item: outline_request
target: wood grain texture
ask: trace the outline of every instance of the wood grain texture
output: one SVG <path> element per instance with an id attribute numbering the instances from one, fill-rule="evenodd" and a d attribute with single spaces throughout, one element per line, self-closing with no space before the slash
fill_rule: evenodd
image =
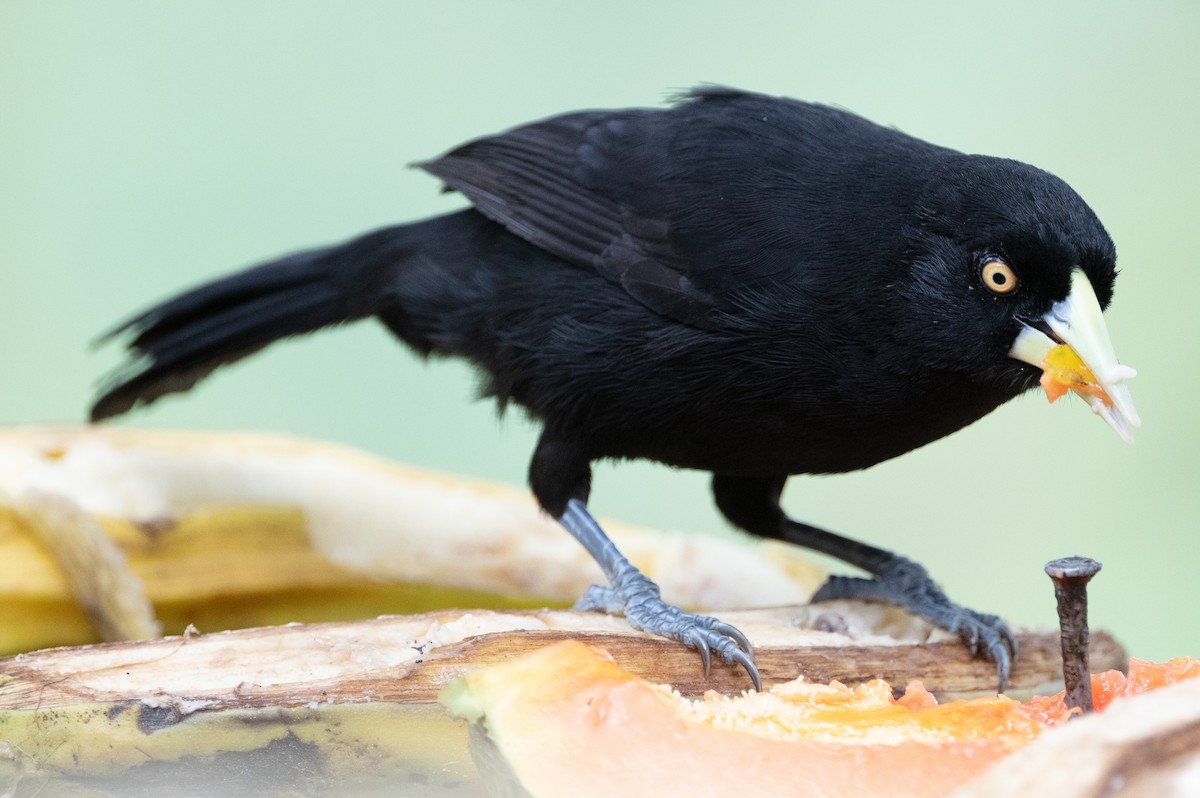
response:
<path id="1" fill-rule="evenodd" d="M 174 702 L 205 709 L 303 706 L 312 702 L 433 702 L 442 688 L 469 669 L 504 660 L 566 638 L 577 638 L 608 651 L 620 665 L 636 675 L 671 684 L 687 696 L 711 690 L 737 694 L 751 686 L 743 670 L 717 663 L 706 679 L 697 653 L 676 643 L 633 631 L 620 618 L 565 611 L 448 611 L 352 622 L 272 627 L 210 634 L 47 650 L 0 660 L 0 711 L 69 706 L 78 702 L 146 700 Z M 994 666 L 972 658 L 958 642 L 927 630 L 929 641 L 918 641 L 922 624 L 912 624 L 898 640 L 860 629 L 849 635 L 814 630 L 811 626 L 828 624 L 828 613 L 837 610 L 841 620 L 855 612 L 879 626 L 892 622 L 887 610 L 848 602 L 817 614 L 809 606 L 722 613 L 722 617 L 743 629 L 757 646 L 757 659 L 766 687 L 802 676 L 817 682 L 837 680 L 850 684 L 881 677 L 899 688 L 916 677 L 941 698 L 995 692 Z M 1061 679 L 1057 633 L 1023 632 L 1018 635 L 1021 652 L 1013 672 L 1010 693 L 1026 692 Z M 1092 636 L 1092 662 L 1095 669 L 1124 668 L 1125 656 L 1119 644 L 1104 632 Z"/>

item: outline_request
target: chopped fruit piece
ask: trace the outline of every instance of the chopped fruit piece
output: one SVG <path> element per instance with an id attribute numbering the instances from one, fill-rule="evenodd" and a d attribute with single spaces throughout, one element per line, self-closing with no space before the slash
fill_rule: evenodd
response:
<path id="1" fill-rule="evenodd" d="M 895 699 L 887 683 L 877 680 L 851 687 L 835 682 L 826 686 L 798 679 L 762 692 L 730 697 L 710 692 L 697 702 L 626 672 L 606 655 L 578 641 L 565 641 L 506 662 L 475 670 L 443 691 L 442 703 L 477 724 L 471 747 L 482 773 L 500 793 L 544 798 L 628 795 L 802 795 L 829 798 L 869 796 L 943 796 L 987 770 L 989 766 L 1037 738 L 1046 728 L 1065 722 L 1070 715 L 1059 696 L 1037 698 L 1025 705 L 1001 695 L 939 704 L 918 680 L 910 683 L 901 699 Z M 1116 671 L 1092 676 L 1098 708 L 1116 698 L 1200 675 L 1200 660 L 1175 660 L 1161 665 L 1133 660 L 1128 678 Z"/>
<path id="2" fill-rule="evenodd" d="M 1111 704 L 1114 699 L 1140 694 L 1188 679 L 1200 677 L 1200 660 L 1187 657 L 1178 657 L 1161 664 L 1131 657 L 1128 675 L 1112 670 L 1092 675 L 1093 708 L 1097 711 L 1102 711 Z M 1063 692 L 1050 696 L 1036 696 L 1024 705 L 1031 719 L 1048 726 L 1056 725 L 1067 720 L 1071 713 L 1065 705 Z"/>
<path id="3" fill-rule="evenodd" d="M 1073 390 L 1080 394 L 1094 396 L 1102 400 L 1106 406 L 1112 407 L 1112 400 L 1089 367 L 1080 358 L 1072 348 L 1064 344 L 1059 344 L 1048 352 L 1042 366 L 1043 372 L 1040 383 L 1051 404 L 1069 390 Z"/>

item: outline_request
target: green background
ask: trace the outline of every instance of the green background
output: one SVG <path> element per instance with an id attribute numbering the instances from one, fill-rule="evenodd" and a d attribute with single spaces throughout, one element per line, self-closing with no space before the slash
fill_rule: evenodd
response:
<path id="1" fill-rule="evenodd" d="M 1196 320 L 1200 153 L 1200 3 L 1130 3 L 569 3 L 17 2 L 5 1 L 0 14 L 0 423 L 79 422 L 98 377 L 117 362 L 116 350 L 89 351 L 88 340 L 132 311 L 182 288 L 265 257 L 456 208 L 463 202 L 405 165 L 478 135 L 570 109 L 657 104 L 669 93 L 705 80 L 834 104 L 947 146 L 1030 161 L 1065 178 L 1092 204 L 1117 242 L 1122 271 L 1108 323 L 1121 358 L 1142 372 L 1131 387 L 1145 423 L 1135 446 L 1124 445 L 1073 396 L 1051 407 L 1038 395 L 1020 399 L 952 438 L 860 474 L 791 480 L 784 503 L 798 517 L 905 552 L 928 566 L 955 599 L 1024 624 L 1052 626 L 1055 602 L 1041 565 L 1053 557 L 1080 552 L 1105 562 L 1092 593 L 1093 623 L 1112 629 L 1138 657 L 1200 656 L 1200 627 L 1194 622 L 1197 506 Z M 491 404 L 471 402 L 476 378 L 462 363 L 422 363 L 370 322 L 279 345 L 218 375 L 186 398 L 173 398 L 120 422 L 135 426 L 273 430 L 331 439 L 430 467 L 521 484 L 536 432 L 516 411 L 499 423 Z M 726 529 L 707 498 L 707 476 L 637 463 L 598 467 L 592 504 L 598 513 L 663 527 L 714 532 Z"/>

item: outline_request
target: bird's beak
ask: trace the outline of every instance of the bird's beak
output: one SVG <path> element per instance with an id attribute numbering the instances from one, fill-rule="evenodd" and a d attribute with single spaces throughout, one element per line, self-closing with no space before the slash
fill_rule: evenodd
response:
<path id="1" fill-rule="evenodd" d="M 1069 295 L 1039 320 L 1027 321 L 1015 340 L 1009 356 L 1044 369 L 1041 385 L 1052 402 L 1068 390 L 1075 390 L 1126 442 L 1132 442 L 1131 428 L 1140 427 L 1140 420 L 1125 381 L 1137 375 L 1135 370 L 1118 362 L 1104 320 L 1100 306 L 1090 282 L 1080 269 L 1073 271 Z"/>

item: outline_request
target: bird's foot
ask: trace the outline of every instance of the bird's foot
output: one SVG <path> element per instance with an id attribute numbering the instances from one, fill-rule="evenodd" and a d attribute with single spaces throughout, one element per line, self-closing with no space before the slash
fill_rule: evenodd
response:
<path id="1" fill-rule="evenodd" d="M 712 617 L 687 612 L 662 600 L 657 585 L 638 571 L 626 573 L 617 588 L 592 585 L 575 604 L 575 610 L 623 614 L 634 628 L 679 641 L 699 651 L 703 661 L 705 677 L 709 675 L 713 651 L 726 663 L 741 665 L 751 678 L 756 690 L 762 690 L 761 678 L 755 664 L 753 648 L 747 637 L 735 627 Z"/>
<path id="2" fill-rule="evenodd" d="M 715 618 L 689 613 L 661 600 L 659 587 L 623 556 L 592 517 L 581 500 L 572 498 L 559 519 L 560 523 L 584 546 L 600 566 L 612 587 L 592 586 L 577 603 L 576 609 L 622 613 L 634 628 L 676 640 L 698 650 L 703 660 L 705 676 L 709 675 L 713 651 L 727 663 L 741 665 L 752 679 L 756 690 L 761 690 L 761 679 L 754 661 L 754 653 L 750 642 L 740 630 Z"/>
<path id="3" fill-rule="evenodd" d="M 1005 689 L 1013 660 L 1017 652 L 1016 640 L 1009 626 L 997 616 L 977 612 L 952 602 L 932 580 L 924 568 L 911 560 L 896 555 L 895 560 L 885 565 L 876 578 L 868 579 L 837 576 L 830 577 L 812 598 L 813 602 L 841 599 L 859 599 L 886 602 L 896 605 L 958 636 L 973 656 L 985 658 L 995 662 L 1000 692 Z"/>

